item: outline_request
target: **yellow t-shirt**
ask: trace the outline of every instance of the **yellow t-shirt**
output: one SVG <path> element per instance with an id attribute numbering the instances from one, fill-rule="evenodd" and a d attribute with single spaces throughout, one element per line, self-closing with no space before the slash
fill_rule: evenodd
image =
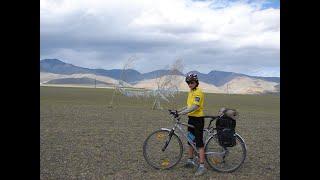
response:
<path id="1" fill-rule="evenodd" d="M 199 106 L 200 107 L 196 110 L 187 114 L 189 115 L 187 116 L 200 117 L 204 116 L 203 109 L 204 95 L 200 88 L 198 87 L 194 90 L 190 90 L 188 94 L 187 104 L 188 108 L 192 106 L 194 104 Z"/>

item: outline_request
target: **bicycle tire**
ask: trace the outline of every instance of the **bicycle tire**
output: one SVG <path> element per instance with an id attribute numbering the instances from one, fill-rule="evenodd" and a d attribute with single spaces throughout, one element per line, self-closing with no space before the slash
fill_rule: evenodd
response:
<path id="1" fill-rule="evenodd" d="M 223 161 L 225 161 L 225 157 L 222 158 L 220 157 L 224 155 L 223 154 L 227 155 L 225 156 L 227 157 L 231 155 L 224 153 L 222 153 L 217 150 L 218 151 L 216 156 L 211 154 L 206 154 L 211 152 L 212 153 L 210 149 L 209 151 L 209 147 L 211 144 L 216 146 L 220 151 L 225 148 L 219 145 L 217 138 L 217 134 L 216 134 L 211 137 L 210 137 L 205 146 L 205 151 L 206 153 L 205 158 L 209 166 L 214 170 L 219 172 L 230 173 L 235 171 L 242 166 L 246 158 L 247 150 L 244 140 L 237 134 L 235 134 L 236 138 L 236 142 L 237 142 L 236 146 L 232 147 L 228 147 L 225 149 L 228 149 L 228 153 L 230 153 L 229 151 L 239 147 L 240 145 L 241 151 L 242 151 L 240 160 L 238 164 L 227 169 L 223 169 L 223 164 L 227 164 Z M 221 167 L 217 166 L 220 165 L 221 165 Z"/>
<path id="2" fill-rule="evenodd" d="M 160 161 L 158 162 L 152 162 L 155 161 L 150 158 L 150 153 L 148 148 L 150 148 L 161 155 L 162 155 L 161 148 L 165 144 L 165 140 L 164 142 L 159 141 L 160 146 L 158 148 L 157 145 L 151 144 L 151 140 L 153 140 L 155 134 L 156 135 L 163 134 L 164 137 L 167 142 L 169 136 L 170 130 L 168 130 L 160 129 L 153 132 L 148 136 L 144 142 L 143 147 L 143 155 L 147 163 L 152 167 L 159 170 L 170 169 L 172 168 L 179 163 L 182 157 L 183 151 L 183 146 L 180 138 L 174 133 L 173 133 L 167 148 L 165 152 L 171 154 L 169 155 L 173 155 L 177 154 L 177 157 L 169 160 L 168 164 L 162 165 L 165 163 Z M 177 147 L 173 147 L 173 143 L 177 143 L 179 145 L 174 145 Z"/>

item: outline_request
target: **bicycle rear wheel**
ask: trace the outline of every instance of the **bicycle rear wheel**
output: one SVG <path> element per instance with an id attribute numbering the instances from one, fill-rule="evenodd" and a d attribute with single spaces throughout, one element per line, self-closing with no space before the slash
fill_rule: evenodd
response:
<path id="1" fill-rule="evenodd" d="M 169 169 L 175 166 L 180 161 L 182 157 L 183 149 L 182 143 L 180 139 L 175 133 L 171 133 L 171 135 L 169 130 L 157 130 L 149 135 L 145 141 L 143 147 L 143 155 L 145 159 L 149 165 L 156 169 Z"/>
<path id="2" fill-rule="evenodd" d="M 237 134 L 236 135 L 236 145 L 232 147 L 224 147 L 220 146 L 218 140 L 217 135 L 215 135 L 209 139 L 209 140 L 206 145 L 205 150 L 206 154 L 205 156 L 206 160 L 210 167 L 217 171 L 222 172 L 232 172 L 238 169 L 243 163 L 246 157 L 246 146 L 242 138 Z"/>

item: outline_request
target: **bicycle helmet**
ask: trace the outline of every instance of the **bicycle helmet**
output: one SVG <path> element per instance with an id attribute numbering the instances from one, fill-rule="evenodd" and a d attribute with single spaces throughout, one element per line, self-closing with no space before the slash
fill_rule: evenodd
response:
<path id="1" fill-rule="evenodd" d="M 199 81 L 198 83 L 198 78 L 197 74 L 193 73 L 191 73 L 187 75 L 185 79 L 186 83 L 193 81 L 195 81 L 198 85 Z"/>

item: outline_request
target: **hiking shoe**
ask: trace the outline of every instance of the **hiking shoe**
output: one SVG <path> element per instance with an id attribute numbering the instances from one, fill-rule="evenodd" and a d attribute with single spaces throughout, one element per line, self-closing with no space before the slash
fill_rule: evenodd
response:
<path id="1" fill-rule="evenodd" d="M 197 164 L 192 160 L 190 159 L 189 158 L 184 166 L 186 168 L 192 168 L 197 166 Z"/>
<path id="2" fill-rule="evenodd" d="M 195 176 L 199 176 L 203 175 L 206 171 L 206 168 L 204 167 L 199 166 L 195 174 Z"/>

